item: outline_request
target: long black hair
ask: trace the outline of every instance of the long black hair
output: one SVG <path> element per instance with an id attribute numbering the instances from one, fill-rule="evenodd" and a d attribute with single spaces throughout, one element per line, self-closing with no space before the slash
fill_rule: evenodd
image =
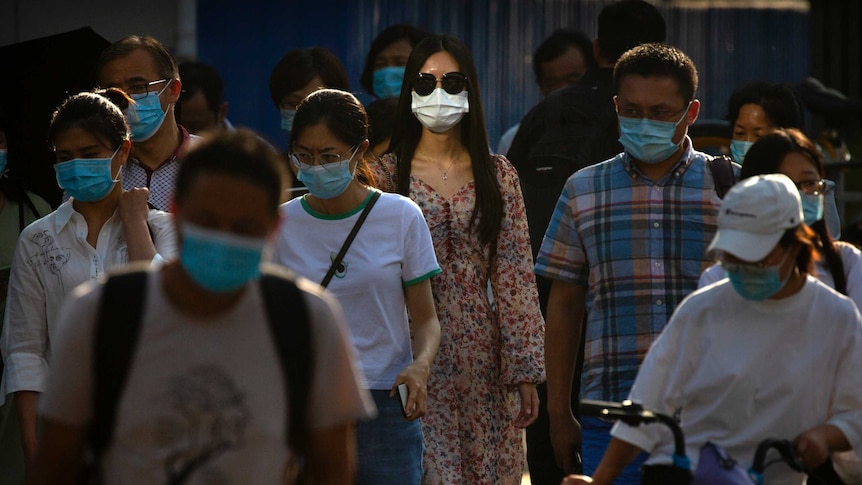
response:
<path id="1" fill-rule="evenodd" d="M 495 160 L 491 159 L 475 65 L 469 50 L 458 38 L 447 34 L 431 35 L 419 42 L 413 50 L 407 63 L 390 145 L 390 150 L 397 156 L 397 191 L 403 195 L 408 195 L 412 160 L 422 134 L 422 126 L 412 112 L 412 80 L 416 78 L 427 59 L 435 53 L 445 52 L 451 55 L 467 78 L 469 110 L 460 121 L 461 140 L 470 155 L 476 195 L 474 208 L 470 221 L 470 229 L 477 225 L 479 241 L 483 244 L 490 244 L 493 256 L 503 217 L 503 203 L 496 175 Z"/>
<path id="2" fill-rule="evenodd" d="M 787 128 L 778 130 L 757 140 L 746 153 L 745 162 L 740 171 L 740 179 L 763 174 L 779 173 L 781 163 L 787 155 L 794 153 L 800 154 L 810 161 L 817 170 L 821 178 L 825 177 L 825 172 L 820 154 L 812 142 L 800 131 L 794 128 Z M 845 295 L 847 281 L 842 260 L 827 229 L 824 217 L 809 226 L 817 235 L 816 249 L 824 258 L 833 277 L 835 290 Z"/>

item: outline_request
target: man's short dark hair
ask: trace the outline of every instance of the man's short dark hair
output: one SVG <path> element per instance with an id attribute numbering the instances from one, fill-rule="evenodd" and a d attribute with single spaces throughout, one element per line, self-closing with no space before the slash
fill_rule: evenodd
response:
<path id="1" fill-rule="evenodd" d="M 180 103 L 190 98 L 199 92 L 202 92 L 209 110 L 217 113 L 221 108 L 224 101 L 224 85 L 223 80 L 219 73 L 213 66 L 200 62 L 192 61 L 184 62 L 179 65 L 179 72 L 181 77 L 183 90 L 180 97 Z"/>
<path id="2" fill-rule="evenodd" d="M 592 43 L 588 36 L 582 32 L 571 29 L 558 29 L 545 39 L 536 50 L 533 56 L 533 68 L 537 81 L 541 82 L 542 74 L 541 65 L 557 58 L 564 54 L 570 48 L 575 48 L 580 51 L 588 68 L 595 67 L 596 63 L 592 53 Z"/>
<path id="3" fill-rule="evenodd" d="M 666 23 L 656 7 L 642 0 L 624 0 L 604 7 L 601 11 L 598 18 L 598 33 L 599 55 L 607 61 L 614 62 L 625 52 L 638 45 L 646 43 L 664 43 L 666 39 Z"/>
<path id="4" fill-rule="evenodd" d="M 130 35 L 116 42 L 105 49 L 101 54 L 97 63 L 97 72 L 100 78 L 105 65 L 117 59 L 125 57 L 134 51 L 140 49 L 146 50 L 151 56 L 158 71 L 158 75 L 166 79 L 180 79 L 177 63 L 174 58 L 163 44 L 153 37 L 145 35 L 144 36 Z"/>
<path id="5" fill-rule="evenodd" d="M 618 93 L 623 77 L 630 75 L 639 75 L 645 77 L 669 77 L 675 80 L 678 86 L 678 92 L 685 101 L 690 101 L 694 99 L 698 83 L 698 77 L 696 69 L 690 58 L 679 49 L 665 44 L 652 43 L 638 46 L 624 53 L 617 62 L 614 69 L 614 87 Z"/>
<path id="6" fill-rule="evenodd" d="M 284 168 L 280 158 L 273 148 L 250 130 L 240 128 L 234 131 L 222 131 L 194 146 L 183 161 L 178 171 L 174 196 L 177 204 L 181 206 L 189 192 L 194 181 L 202 174 L 211 173 L 224 174 L 236 180 L 244 180 L 262 189 L 267 193 L 268 207 L 273 214 L 277 213 L 282 190 L 282 176 Z"/>

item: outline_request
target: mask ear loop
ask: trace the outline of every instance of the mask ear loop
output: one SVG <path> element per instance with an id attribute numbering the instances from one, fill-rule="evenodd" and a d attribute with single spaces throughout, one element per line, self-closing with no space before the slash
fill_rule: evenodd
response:
<path id="1" fill-rule="evenodd" d="M 689 102 L 684 110 L 683 116 L 675 123 L 675 126 L 678 126 L 688 115 L 691 105 L 693 101 L 694 100 L 690 101 Z"/>
<path id="2" fill-rule="evenodd" d="M 112 175 L 112 181 L 116 183 L 121 182 L 121 176 L 123 169 L 124 164 L 121 164 L 118 169 L 118 171 L 115 179 Z M 110 158 L 109 165 L 113 160 L 114 158 L 117 154 L 122 146 L 122 142 L 115 150 L 111 157 Z"/>
<path id="3" fill-rule="evenodd" d="M 360 142 L 353 151 L 349 159 L 348 160 L 348 169 L 350 166 L 350 162 L 352 162 L 362 144 L 362 143 L 366 140 L 363 140 L 363 142 Z M 358 159 L 352 170 L 350 170 L 351 176 L 353 178 L 355 178 L 355 173 L 359 163 Z"/>

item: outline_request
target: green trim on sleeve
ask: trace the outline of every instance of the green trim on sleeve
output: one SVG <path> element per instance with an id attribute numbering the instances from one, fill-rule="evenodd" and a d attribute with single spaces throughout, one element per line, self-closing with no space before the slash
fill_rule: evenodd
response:
<path id="1" fill-rule="evenodd" d="M 414 285 L 431 278 L 432 277 L 441 273 L 442 273 L 442 269 L 438 266 L 436 269 L 419 277 L 402 283 L 404 287 L 406 287 Z"/>

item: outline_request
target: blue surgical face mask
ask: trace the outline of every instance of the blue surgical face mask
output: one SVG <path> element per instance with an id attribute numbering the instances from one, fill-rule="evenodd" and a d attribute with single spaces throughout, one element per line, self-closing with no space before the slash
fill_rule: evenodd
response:
<path id="1" fill-rule="evenodd" d="M 653 120 L 646 118 L 630 118 L 618 116 L 620 127 L 620 136 L 619 140 L 625 150 L 631 157 L 648 164 L 658 163 L 666 159 L 679 149 L 680 144 L 673 143 L 672 139 L 679 123 L 687 117 L 689 104 L 682 116 L 677 122 L 668 122 Z"/>
<path id="2" fill-rule="evenodd" d="M 112 175 L 111 164 L 113 158 L 118 152 L 119 146 L 110 158 L 75 159 L 55 164 L 56 179 L 59 186 L 64 189 L 69 196 L 76 200 L 84 202 L 94 202 L 105 198 L 113 189 L 119 178 L 122 167 L 118 170 L 117 179 Z"/>
<path id="3" fill-rule="evenodd" d="M 184 270 L 198 286 L 215 293 L 228 293 L 239 289 L 259 276 L 262 257 L 266 242 L 265 238 L 246 237 L 205 228 L 185 222 L 181 224 L 181 234 L 180 263 Z"/>
<path id="4" fill-rule="evenodd" d="M 790 253 L 788 252 L 779 264 L 763 267 L 745 266 L 737 267 L 730 265 L 724 266 L 728 277 L 734 289 L 742 298 L 752 301 L 763 301 L 771 297 L 783 288 L 793 273 L 792 269 L 782 280 L 780 276 L 780 271 Z"/>
<path id="5" fill-rule="evenodd" d="M 824 210 L 824 198 L 823 194 L 809 194 L 800 192 L 804 221 L 809 226 L 823 218 Z"/>
<path id="6" fill-rule="evenodd" d="M 297 111 L 294 109 L 280 109 L 281 117 L 281 128 L 289 133 L 291 132 L 296 114 Z"/>
<path id="7" fill-rule="evenodd" d="M 2 177 L 6 169 L 7 163 L 7 154 L 8 150 L 6 149 L 0 149 L 0 177 Z"/>
<path id="8" fill-rule="evenodd" d="M 166 112 L 162 109 L 161 104 L 160 95 L 171 85 L 172 79 L 167 82 L 161 91 L 138 95 L 130 95 L 135 102 L 124 111 L 131 130 L 131 141 L 138 142 L 144 141 L 152 137 L 158 130 L 165 120 Z"/>
<path id="9" fill-rule="evenodd" d="M 743 163 L 744 157 L 747 152 L 753 144 L 753 142 L 738 140 L 730 140 L 730 149 L 732 158 L 739 164 L 742 165 Z"/>
<path id="10" fill-rule="evenodd" d="M 305 184 L 311 194 L 315 197 L 323 199 L 329 199 L 334 198 L 340 195 L 345 191 L 352 181 L 354 177 L 353 171 L 350 168 L 350 164 L 359 147 L 357 146 L 350 158 L 337 162 L 321 165 L 315 165 L 299 164 L 299 168 L 297 178 Z"/>
<path id="11" fill-rule="evenodd" d="M 373 72 L 373 87 L 374 93 L 380 98 L 386 98 L 399 97 L 401 91 L 405 69 L 405 66 L 391 66 L 378 69 Z"/>

